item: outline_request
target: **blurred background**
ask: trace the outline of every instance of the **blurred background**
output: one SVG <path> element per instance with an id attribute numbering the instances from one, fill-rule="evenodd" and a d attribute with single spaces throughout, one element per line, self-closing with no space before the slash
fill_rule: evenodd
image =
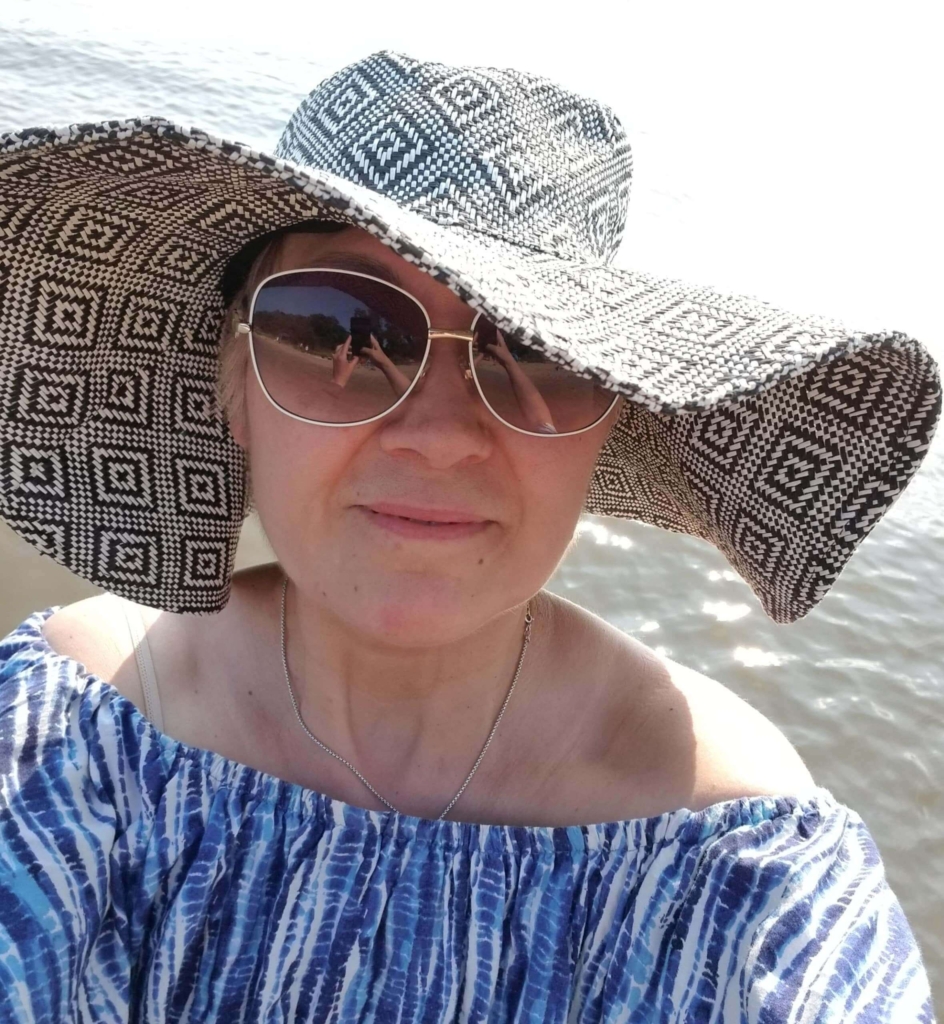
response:
<path id="1" fill-rule="evenodd" d="M 246 7 L 210 0 L 142 5 L 54 0 L 4 0 L 0 13 L 0 130 L 155 114 L 272 152 L 282 126 L 305 94 L 333 71 L 380 48 L 455 64 L 509 66 L 542 75 L 612 106 L 633 145 L 635 168 L 628 226 L 616 264 L 755 296 L 781 306 L 838 317 L 857 330 L 904 330 L 944 359 L 942 295 L 942 69 L 935 4 L 898 0 L 895 5 L 800 0 L 791 4 L 596 2 L 556 7 L 482 0 L 469 8 L 415 0 L 405 6 L 363 2 L 357 7 L 293 1 Z M 775 722 L 796 746 L 819 783 L 864 817 L 884 857 L 890 880 L 917 935 L 938 1001 L 944 985 L 944 433 L 940 431 L 919 475 L 861 547 L 823 603 L 797 624 L 779 627 L 767 619 L 750 591 L 713 546 L 633 522 L 586 517 L 577 543 L 548 586 L 661 651 L 724 682 Z M 98 592 L 33 550 L 0 523 L 0 636 L 33 612 Z M 272 558 L 257 520 L 248 519 L 239 552 L 240 567 Z"/>

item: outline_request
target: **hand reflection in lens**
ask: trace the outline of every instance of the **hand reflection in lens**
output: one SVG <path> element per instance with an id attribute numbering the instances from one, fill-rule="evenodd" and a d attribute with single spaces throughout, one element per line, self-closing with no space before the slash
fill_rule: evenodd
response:
<path id="1" fill-rule="evenodd" d="M 383 372 L 396 396 L 399 397 L 404 394 L 410 385 L 409 379 L 396 367 L 383 350 L 375 336 L 370 334 L 370 347 L 362 350 L 361 357 L 369 358 Z"/>
<path id="2" fill-rule="evenodd" d="M 344 388 L 357 365 L 360 361 L 360 357 L 356 356 L 351 359 L 350 350 L 352 338 L 349 334 L 343 343 L 335 347 L 332 359 L 332 380 L 339 388 Z"/>
<path id="3" fill-rule="evenodd" d="M 497 343 L 480 345 L 475 361 L 479 361 L 483 350 L 500 364 L 507 374 L 526 428 L 533 431 L 550 434 L 557 433 L 553 418 L 547 405 L 540 393 L 517 363 L 508 348 L 502 333 L 496 328 Z"/>

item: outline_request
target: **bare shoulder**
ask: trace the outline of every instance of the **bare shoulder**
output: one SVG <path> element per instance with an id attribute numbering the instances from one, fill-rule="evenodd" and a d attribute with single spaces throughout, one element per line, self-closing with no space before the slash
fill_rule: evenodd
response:
<path id="1" fill-rule="evenodd" d="M 237 728 L 253 731 L 260 720 L 258 715 L 249 714 L 233 700 L 233 688 L 226 692 L 233 665 L 226 658 L 227 645 L 232 634 L 221 630 L 222 615 L 206 616 L 173 613 L 138 604 L 134 605 L 143 620 L 154 675 L 152 681 L 160 698 L 160 718 L 146 700 L 127 614 L 129 604 L 107 593 L 64 607 L 44 623 L 44 636 L 51 647 L 59 653 L 82 664 L 87 671 L 108 683 L 135 705 L 143 717 L 150 718 L 164 735 L 197 748 L 214 750 L 238 761 L 253 764 L 238 741 Z"/>
<path id="2" fill-rule="evenodd" d="M 144 696 L 133 653 L 129 631 L 121 604 L 108 594 L 100 594 L 63 607 L 44 623 L 43 631 L 45 638 L 53 650 L 82 664 L 87 671 L 108 682 L 144 711 Z M 139 606 L 147 627 L 162 613 L 156 609 Z"/>
<path id="3" fill-rule="evenodd" d="M 595 748 L 610 777 L 625 787 L 628 781 L 643 797 L 634 799 L 648 814 L 684 806 L 695 810 L 720 801 L 749 796 L 799 794 L 816 785 L 799 754 L 781 730 L 753 706 L 720 682 L 658 653 L 577 605 L 557 599 L 559 613 L 570 620 L 571 636 L 581 638 L 580 647 L 597 653 L 597 670 L 606 682 L 591 731 Z"/>
<path id="4" fill-rule="evenodd" d="M 690 738 L 677 722 L 664 727 L 681 747 L 690 750 L 693 769 L 693 791 L 700 806 L 743 796 L 799 794 L 816 785 L 800 755 L 781 730 L 758 710 L 721 683 L 671 659 L 658 657 L 668 677 L 665 682 L 665 716 L 678 720 L 678 709 L 691 720 Z"/>
<path id="5" fill-rule="evenodd" d="M 172 735 L 196 745 L 205 745 L 204 726 L 212 734 L 233 703 L 229 680 L 244 666 L 245 658 L 235 653 L 242 637 L 260 627 L 260 608 L 264 603 L 264 582 L 271 586 L 272 568 L 267 566 L 234 574 L 232 598 L 221 612 L 211 615 L 175 613 L 139 604 L 133 605 L 141 615 L 161 699 L 164 729 Z M 108 682 L 147 715 L 147 708 L 126 614 L 128 603 L 106 593 L 65 606 L 44 622 L 45 639 L 54 650 L 81 663 L 87 671 Z"/>

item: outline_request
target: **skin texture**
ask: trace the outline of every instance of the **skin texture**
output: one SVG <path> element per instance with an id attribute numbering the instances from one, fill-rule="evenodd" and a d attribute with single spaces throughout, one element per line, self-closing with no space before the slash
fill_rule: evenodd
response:
<path id="1" fill-rule="evenodd" d="M 796 792 L 813 784 L 797 753 L 773 725 L 719 684 L 660 657 L 582 609 L 542 591 L 572 539 L 598 452 L 619 412 L 618 404 L 596 428 L 571 437 L 532 437 L 510 430 L 486 409 L 466 372 L 464 342 L 434 340 L 427 373 L 399 408 L 373 423 L 340 429 L 298 422 L 278 411 L 266 398 L 249 366 L 241 408 L 229 423 L 234 439 L 249 453 L 257 511 L 279 563 L 237 573 L 227 609 L 213 617 L 147 613 L 169 735 L 360 806 L 383 808 L 349 770 L 315 746 L 298 723 L 284 679 L 278 640 L 282 571 L 290 578 L 287 607 L 288 664 L 300 715 L 317 737 L 355 764 L 387 799 L 405 813 L 436 818 L 465 779 L 501 707 L 520 653 L 526 602 L 533 601 L 532 639 L 512 701 L 476 778 L 449 816 L 458 820 L 514 824 L 573 824 L 644 816 L 739 796 Z M 290 235 L 283 239 L 272 272 L 319 265 L 372 271 L 350 260 L 371 259 L 425 306 L 434 328 L 468 330 L 475 313 L 459 297 L 366 233 L 353 228 L 334 235 Z M 46 636 L 55 648 L 78 658 L 144 707 L 132 657 L 120 649 L 121 624 L 98 597 L 63 610 L 47 622 Z M 476 535 L 450 540 L 408 537 L 382 528 L 368 507 L 381 502 L 468 512 L 488 520 Z"/>

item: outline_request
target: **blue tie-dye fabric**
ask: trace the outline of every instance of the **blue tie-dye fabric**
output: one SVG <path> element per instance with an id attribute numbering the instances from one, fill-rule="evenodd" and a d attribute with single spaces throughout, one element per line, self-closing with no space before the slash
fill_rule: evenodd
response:
<path id="1" fill-rule="evenodd" d="M 574 827 L 511 827 L 435 821 L 357 808 L 164 736 L 116 689 L 50 649 L 40 630 L 54 608 L 33 614 L 0 643 L 0 1021 L 7 1022 L 414 1022 L 758 1022 L 931 1022 L 928 980 L 911 931 L 887 883 L 878 852 L 861 819 L 821 788 L 801 798 L 753 797 L 642 819 Z"/>

